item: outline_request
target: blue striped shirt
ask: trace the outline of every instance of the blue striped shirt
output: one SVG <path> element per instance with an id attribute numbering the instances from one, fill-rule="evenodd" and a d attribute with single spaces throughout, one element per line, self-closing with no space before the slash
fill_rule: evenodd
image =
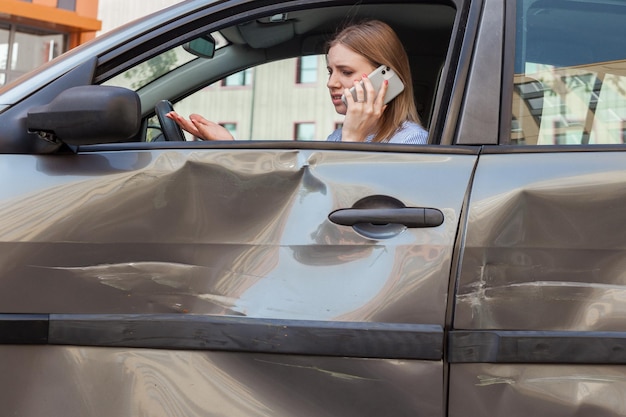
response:
<path id="1" fill-rule="evenodd" d="M 416 123 L 409 121 L 405 121 L 402 125 L 386 143 L 405 144 L 427 144 L 428 136 L 428 132 L 423 127 Z M 341 128 L 334 130 L 328 137 L 326 141 L 341 141 L 342 137 Z M 374 136 L 375 135 L 369 135 L 364 142 L 371 142 Z"/>

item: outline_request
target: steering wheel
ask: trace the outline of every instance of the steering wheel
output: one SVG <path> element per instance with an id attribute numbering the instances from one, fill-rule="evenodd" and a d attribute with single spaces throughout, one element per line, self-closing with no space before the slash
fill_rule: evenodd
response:
<path id="1" fill-rule="evenodd" d="M 166 114 L 173 110 L 172 104 L 167 100 L 161 100 L 156 104 L 155 108 L 155 112 L 159 121 L 164 137 L 166 141 L 184 141 L 186 140 L 183 132 L 180 126 L 173 120 L 166 117 Z"/>

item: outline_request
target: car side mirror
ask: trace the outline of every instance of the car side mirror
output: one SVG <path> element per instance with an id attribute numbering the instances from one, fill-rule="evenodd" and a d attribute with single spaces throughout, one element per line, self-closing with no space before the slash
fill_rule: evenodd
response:
<path id="1" fill-rule="evenodd" d="M 210 34 L 206 34 L 202 36 L 183 44 L 183 49 L 192 54 L 199 57 L 204 58 L 213 58 L 216 48 L 216 41 Z"/>
<path id="2" fill-rule="evenodd" d="M 46 105 L 31 108 L 27 113 L 26 126 L 29 132 L 36 133 L 45 140 L 56 143 L 61 142 L 73 146 L 106 143 L 110 143 L 127 141 L 137 135 L 141 126 L 140 100 L 136 92 L 120 87 L 96 85 L 88 85 L 70 88 L 62 92 Z"/>

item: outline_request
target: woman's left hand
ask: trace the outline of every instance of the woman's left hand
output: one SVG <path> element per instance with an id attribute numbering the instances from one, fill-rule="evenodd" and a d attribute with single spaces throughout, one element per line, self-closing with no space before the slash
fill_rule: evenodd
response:
<path id="1" fill-rule="evenodd" d="M 367 136 L 375 133 L 376 127 L 387 106 L 383 104 L 388 85 L 387 79 L 382 84 L 378 95 L 369 79 L 365 73 L 362 77 L 363 84 L 356 79 L 354 83 L 357 100 L 355 101 L 349 89 L 345 89 L 344 93 L 347 103 L 347 110 L 346 115 L 342 129 L 342 141 L 357 142 L 364 141 Z"/>
<path id="2" fill-rule="evenodd" d="M 189 120 L 186 119 L 174 111 L 171 111 L 165 116 L 173 120 L 184 130 L 196 137 L 205 140 L 234 140 L 234 138 L 226 128 L 216 123 L 212 122 L 197 114 L 191 114 Z"/>

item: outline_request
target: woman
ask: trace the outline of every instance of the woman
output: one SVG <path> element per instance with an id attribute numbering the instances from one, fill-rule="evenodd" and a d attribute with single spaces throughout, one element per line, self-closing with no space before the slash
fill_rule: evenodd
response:
<path id="1" fill-rule="evenodd" d="M 359 142 L 378 142 L 423 144 L 427 143 L 428 132 L 421 126 L 414 102 L 409 63 L 402 44 L 392 28 L 380 21 L 371 20 L 349 26 L 340 32 L 329 42 L 327 50 L 328 87 L 333 105 L 338 113 L 346 116 L 342 127 L 331 133 L 327 140 L 332 141 Z M 193 113 L 188 121 L 173 111 L 166 116 L 176 121 L 185 130 L 195 136 L 207 140 L 233 140 L 232 135 L 223 127 Z M 367 75 L 379 66 L 383 64 L 393 69 L 405 85 L 404 91 L 387 104 L 382 104 L 388 86 L 385 80 L 377 95 Z M 355 86 L 356 94 L 356 101 L 348 90 Z M 346 103 L 342 99 L 343 94 L 346 98 Z"/>
<path id="2" fill-rule="evenodd" d="M 393 30 L 385 23 L 373 20 L 349 26 L 340 32 L 329 44 L 327 59 L 329 77 L 327 85 L 337 113 L 346 115 L 342 128 L 336 130 L 328 137 L 329 141 L 355 141 L 426 144 L 428 133 L 421 125 L 414 101 L 409 62 L 401 42 Z M 403 92 L 385 106 L 382 101 L 387 89 L 386 81 L 376 96 L 367 75 L 382 64 L 391 67 L 397 74 L 405 85 Z M 348 90 L 354 86 L 356 90 L 356 102 Z M 346 96 L 347 106 L 341 99 L 342 94 Z M 361 78 L 365 89 L 361 88 Z"/>

